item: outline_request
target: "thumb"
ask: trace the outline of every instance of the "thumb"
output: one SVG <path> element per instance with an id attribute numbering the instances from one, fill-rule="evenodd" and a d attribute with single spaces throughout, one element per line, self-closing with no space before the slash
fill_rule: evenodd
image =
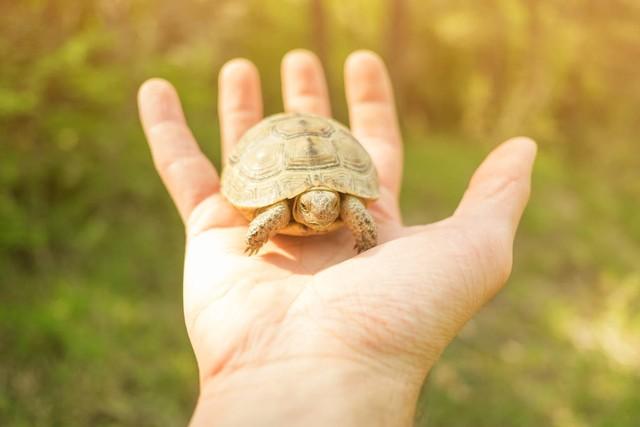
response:
<path id="1" fill-rule="evenodd" d="M 456 217 L 483 217 L 492 223 L 504 225 L 514 235 L 530 194 L 531 173 L 537 150 L 537 146 L 533 140 L 525 137 L 517 137 L 509 140 L 494 149 L 475 172 L 463 197 L 454 215 Z"/>

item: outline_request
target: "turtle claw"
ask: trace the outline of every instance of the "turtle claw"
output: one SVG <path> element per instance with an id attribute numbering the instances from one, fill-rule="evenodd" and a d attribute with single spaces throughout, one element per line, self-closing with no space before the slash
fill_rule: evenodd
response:
<path id="1" fill-rule="evenodd" d="M 251 256 L 255 255 L 259 250 L 260 248 L 260 246 L 255 246 L 247 245 L 247 246 L 244 251 L 244 254 Z"/>
<path id="2" fill-rule="evenodd" d="M 263 245 L 268 242 L 269 238 L 273 235 L 280 229 L 284 227 L 289 223 L 290 217 L 290 209 L 287 201 L 283 200 L 267 208 L 256 216 L 249 225 L 246 237 L 246 248 L 244 252 L 249 256 L 256 254 Z"/>
<path id="3" fill-rule="evenodd" d="M 359 254 L 372 248 L 377 245 L 376 244 L 376 240 L 359 240 L 361 241 L 356 241 L 353 248 L 355 249 L 358 254 Z"/>
<path id="4" fill-rule="evenodd" d="M 267 241 L 256 237 L 253 233 L 252 235 L 248 236 L 246 242 L 246 246 L 244 252 L 247 256 L 252 256 L 259 252 L 260 249 Z"/>

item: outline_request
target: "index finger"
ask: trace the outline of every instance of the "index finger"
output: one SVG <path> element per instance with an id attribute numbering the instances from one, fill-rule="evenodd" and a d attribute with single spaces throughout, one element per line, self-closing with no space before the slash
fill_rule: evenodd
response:
<path id="1" fill-rule="evenodd" d="M 401 138 L 396 115 L 393 92 L 390 80 L 384 64 L 380 57 L 370 51 L 358 51 L 349 56 L 345 64 L 345 87 L 350 119 L 351 130 L 356 137 L 370 154 L 379 174 L 381 186 L 386 188 L 397 198 L 400 190 L 403 159 Z"/>

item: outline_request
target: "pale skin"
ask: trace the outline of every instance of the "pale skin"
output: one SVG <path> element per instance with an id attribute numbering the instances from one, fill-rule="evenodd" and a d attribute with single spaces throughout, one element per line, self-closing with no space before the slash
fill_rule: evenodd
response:
<path id="1" fill-rule="evenodd" d="M 186 123 L 175 90 L 165 81 L 154 78 L 143 85 L 139 94 L 140 113 L 155 165 L 182 217 L 187 232 L 184 274 L 184 312 L 187 329 L 199 367 L 200 394 L 190 425 L 195 426 L 285 425 L 290 426 L 372 426 L 411 425 L 421 385 L 441 353 L 465 323 L 500 290 L 511 272 L 513 237 L 529 195 L 530 175 L 537 147 L 529 138 L 512 138 L 491 152 L 472 177 L 457 209 L 450 217 L 431 224 L 403 226 L 398 203 L 402 171 L 402 148 L 389 78 L 381 59 L 371 52 L 359 51 L 347 57 L 344 76 L 351 130 L 371 155 L 379 174 L 382 197 L 369 207 L 378 228 L 378 246 L 355 256 L 347 228 L 325 235 L 301 238 L 277 235 L 266 243 L 258 256 L 244 256 L 247 221 L 221 196 L 218 173 L 199 148 Z M 219 107 L 224 157 L 242 134 L 263 117 L 258 71 L 248 60 L 240 59 L 227 63 L 219 74 Z M 286 55 L 281 66 L 285 110 L 330 116 L 330 105 L 321 64 L 311 53 L 297 50 Z"/>
<path id="2" fill-rule="evenodd" d="M 293 206 L 293 220 L 318 233 L 323 233 L 329 231 L 329 227 L 339 218 L 345 223 L 355 238 L 354 248 L 359 253 L 371 248 L 377 244 L 377 231 L 373 217 L 367 210 L 364 202 L 357 197 L 347 194 L 341 194 L 335 191 L 319 188 L 313 188 L 301 194 L 294 199 L 291 205 L 288 200 L 280 201 L 259 211 L 249 224 L 246 239 L 246 246 L 245 253 L 253 255 L 274 235 L 289 224 L 292 218 L 289 206 Z"/>

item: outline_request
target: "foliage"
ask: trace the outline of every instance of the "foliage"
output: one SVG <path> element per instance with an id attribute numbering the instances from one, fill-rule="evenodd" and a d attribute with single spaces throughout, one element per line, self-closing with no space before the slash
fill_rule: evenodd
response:
<path id="1" fill-rule="evenodd" d="M 632 0 L 597 2 L 508 1 L 321 1 L 324 22 L 314 25 L 308 2 L 264 0 L 190 2 L 130 0 L 84 2 L 32 0 L 0 3 L 0 378 L 0 425 L 170 425 L 184 423 L 192 408 L 197 385 L 193 358 L 181 323 L 180 274 L 182 235 L 177 217 L 153 171 L 137 120 L 134 91 L 145 78 L 159 74 L 177 85 L 195 133 L 205 150 L 219 164 L 215 116 L 216 72 L 227 58 L 247 56 L 260 67 L 267 113 L 280 112 L 279 59 L 289 48 L 310 47 L 324 55 L 336 117 L 346 122 L 346 108 L 342 99 L 341 66 L 348 52 L 361 46 L 379 51 L 389 60 L 408 145 L 403 206 L 407 222 L 438 220 L 451 212 L 474 167 L 493 144 L 511 133 L 529 133 L 541 142 L 532 200 L 516 245 L 515 271 L 509 286 L 449 349 L 427 383 L 421 401 L 420 425 L 486 425 L 631 426 L 639 416 L 640 354 L 638 304 L 640 300 L 640 221 L 640 183 L 637 166 L 637 136 L 640 132 L 640 82 L 635 78 L 640 60 L 640 6 Z"/>

